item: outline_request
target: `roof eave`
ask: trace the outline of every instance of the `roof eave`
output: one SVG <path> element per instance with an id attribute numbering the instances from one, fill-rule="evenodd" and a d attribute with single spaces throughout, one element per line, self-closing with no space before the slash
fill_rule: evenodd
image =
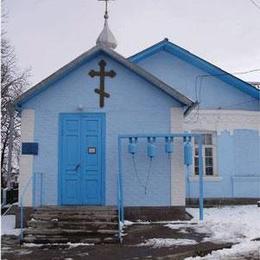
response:
<path id="1" fill-rule="evenodd" d="M 24 103 L 45 89 L 56 81 L 65 76 L 67 72 L 73 70 L 77 66 L 84 62 L 88 58 L 94 56 L 97 52 L 102 51 L 109 56 L 113 58 L 126 67 L 145 79 L 152 84 L 156 86 L 169 95 L 178 101 L 182 104 L 186 106 L 193 106 L 194 102 L 171 87 L 136 64 L 129 61 L 119 54 L 112 50 L 100 45 L 99 45 L 92 48 L 88 51 L 79 56 L 69 63 L 62 67 L 58 70 L 42 81 L 31 88 L 20 96 L 15 102 L 17 108 L 21 107 Z"/>
<path id="2" fill-rule="evenodd" d="M 171 42 L 165 39 L 155 44 L 140 52 L 133 55 L 128 58 L 131 62 L 138 62 L 152 55 L 161 50 L 164 50 L 177 56 L 179 51 L 179 55 L 184 55 L 191 58 L 197 65 L 195 66 L 203 66 L 205 71 L 205 67 L 208 67 L 206 71 L 210 75 L 218 77 L 221 80 L 233 86 L 251 96 L 257 99 L 260 99 L 260 90 L 259 90 L 250 84 L 235 76 L 225 71 L 213 64 L 205 60 L 183 48 Z"/>

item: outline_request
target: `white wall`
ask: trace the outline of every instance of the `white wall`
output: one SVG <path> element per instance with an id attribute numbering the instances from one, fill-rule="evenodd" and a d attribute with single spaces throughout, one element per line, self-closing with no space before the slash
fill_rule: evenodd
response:
<path id="1" fill-rule="evenodd" d="M 21 120 L 21 142 L 33 142 L 34 140 L 35 115 L 35 114 L 34 110 L 30 109 L 25 109 L 22 111 Z M 19 185 L 19 203 L 20 201 L 20 197 L 28 181 L 32 175 L 33 171 L 33 155 L 21 155 L 20 158 L 20 164 Z M 23 205 L 26 206 L 32 206 L 32 180 L 27 187 L 23 197 Z"/>
<path id="2" fill-rule="evenodd" d="M 220 133 L 224 131 L 228 131 L 231 135 L 235 129 L 247 129 L 256 130 L 260 132 L 260 111 L 227 110 L 201 110 L 197 111 L 195 108 L 185 119 L 184 122 L 184 126 L 185 130 L 190 131 L 199 131 L 197 130 L 214 131 L 218 134 L 222 134 Z"/>
<path id="3" fill-rule="evenodd" d="M 171 205 L 174 206 L 185 206 L 185 179 L 184 166 L 184 162 L 183 155 L 184 157 L 183 146 L 183 142 L 182 138 L 176 138 L 176 140 L 174 140 L 174 152 L 172 156 L 171 165 Z M 171 109 L 171 132 L 174 133 L 183 133 L 184 129 L 183 124 L 184 126 L 183 108 L 180 108 L 176 107 Z"/>

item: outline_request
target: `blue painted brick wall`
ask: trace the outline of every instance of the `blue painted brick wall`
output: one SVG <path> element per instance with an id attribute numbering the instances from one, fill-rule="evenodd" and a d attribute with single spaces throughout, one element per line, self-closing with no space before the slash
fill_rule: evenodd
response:
<path id="1" fill-rule="evenodd" d="M 220 181 L 204 181 L 204 187 L 205 197 L 210 198 L 218 197 L 219 198 L 244 197 L 251 197 L 256 198 L 260 197 L 260 137 L 257 130 L 237 129 L 231 134 L 226 131 L 217 136 L 217 170 Z M 187 197 L 197 198 L 199 194 L 199 190 L 198 181 L 189 181 L 187 177 L 187 191 L 186 193 Z"/>
<path id="2" fill-rule="evenodd" d="M 182 93 L 194 101 L 199 99 L 201 109 L 217 109 L 221 107 L 223 109 L 239 109 L 260 111 L 259 100 L 258 100 L 248 95 L 234 87 L 214 77 L 204 77 L 204 76 L 209 74 L 193 65 L 165 51 L 162 50 L 157 53 L 138 62 L 138 65 L 141 66 L 175 88 Z M 198 75 L 203 75 L 203 78 L 197 78 Z"/>
<path id="3" fill-rule="evenodd" d="M 25 104 L 24 107 L 35 109 L 35 142 L 39 142 L 39 155 L 35 157 L 33 171 L 44 173 L 45 204 L 57 204 L 58 194 L 58 123 L 59 113 L 76 112 L 79 104 L 84 106 L 83 112 L 106 112 L 106 205 L 112 205 L 116 203 L 117 146 L 117 134 L 147 133 L 166 133 L 170 131 L 170 107 L 181 105 L 169 96 L 157 88 L 116 62 L 109 58 L 100 55 L 76 69 L 43 92 L 39 94 Z M 124 180 L 126 205 L 169 205 L 170 201 L 170 164 L 164 153 L 155 158 L 152 171 L 153 175 L 150 180 L 150 190 L 154 190 L 145 197 L 142 189 L 138 184 L 134 176 L 132 161 L 129 155 L 125 151 L 124 156 Z M 88 72 L 92 69 L 98 70 L 98 61 L 103 57 L 108 63 L 106 70 L 114 69 L 118 75 L 113 79 L 106 79 L 106 91 L 112 96 L 105 100 L 105 105 L 104 109 L 99 109 L 99 97 L 93 90 L 99 86 L 99 78 L 89 78 Z M 148 161 L 143 152 L 138 152 L 137 165 L 140 176 L 144 176 L 147 173 Z M 154 177 L 159 175 L 159 179 Z"/>

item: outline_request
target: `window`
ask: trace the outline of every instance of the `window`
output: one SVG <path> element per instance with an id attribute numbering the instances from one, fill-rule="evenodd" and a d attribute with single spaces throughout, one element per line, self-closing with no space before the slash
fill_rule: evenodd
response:
<path id="1" fill-rule="evenodd" d="M 202 150 L 203 159 L 204 175 L 209 176 L 213 176 L 217 175 L 216 170 L 216 150 L 215 139 L 216 134 L 214 133 L 202 133 L 202 142 L 203 152 Z M 195 175 L 199 175 L 199 156 L 198 145 L 198 141 L 195 137 L 194 144 L 194 173 Z"/>

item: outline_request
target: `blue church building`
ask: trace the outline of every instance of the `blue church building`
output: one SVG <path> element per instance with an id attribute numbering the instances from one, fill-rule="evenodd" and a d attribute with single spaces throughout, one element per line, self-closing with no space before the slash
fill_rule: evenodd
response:
<path id="1" fill-rule="evenodd" d="M 119 135 L 151 134 L 151 139 L 138 140 L 137 150 L 134 156 L 128 153 L 128 140 L 122 144 L 122 157 L 124 205 L 142 207 L 162 206 L 184 207 L 186 198 L 199 198 L 198 176 L 199 171 L 198 158 L 198 145 L 196 140 L 192 140 L 193 154 L 192 165 L 185 167 L 183 159 L 183 141 L 180 137 L 173 140 L 174 151 L 169 157 L 165 152 L 165 140 L 154 139 L 152 134 L 183 133 L 200 133 L 203 137 L 203 145 L 204 197 L 209 198 L 229 199 L 234 198 L 260 198 L 260 131 L 259 90 L 166 39 L 128 58 L 124 57 L 115 51 L 116 42 L 108 27 L 106 18 L 104 28 L 95 46 L 75 59 L 23 94 L 16 102 L 16 107 L 21 113 L 22 151 L 20 161 L 20 196 L 25 187 L 27 190 L 24 199 L 25 206 L 42 205 L 117 205 L 118 146 L 117 139 Z M 156 147 L 156 155 L 151 159 L 147 154 L 147 143 L 151 140 Z M 28 182 L 34 176 L 33 181 Z"/>

